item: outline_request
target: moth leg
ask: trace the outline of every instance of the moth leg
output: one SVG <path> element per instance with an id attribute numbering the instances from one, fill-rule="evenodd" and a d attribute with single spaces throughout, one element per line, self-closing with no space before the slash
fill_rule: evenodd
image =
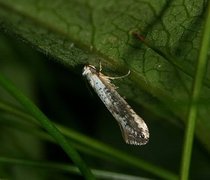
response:
<path id="1" fill-rule="evenodd" d="M 99 65 L 99 72 L 103 71 L 102 70 L 102 64 L 100 60 Z"/>
<path id="2" fill-rule="evenodd" d="M 127 77 L 130 73 L 130 69 L 127 74 L 121 76 L 109 77 L 111 76 L 102 75 L 108 79 L 114 80 L 115 79 L 119 79 Z M 99 73 L 101 73 L 102 69 L 102 64 L 100 60 L 99 65 Z"/>
<path id="3" fill-rule="evenodd" d="M 129 74 L 130 76 L 130 69 L 127 74 L 121 76 L 109 77 L 111 76 L 106 76 L 106 78 L 111 79 L 111 80 L 124 78 L 128 76 Z"/>

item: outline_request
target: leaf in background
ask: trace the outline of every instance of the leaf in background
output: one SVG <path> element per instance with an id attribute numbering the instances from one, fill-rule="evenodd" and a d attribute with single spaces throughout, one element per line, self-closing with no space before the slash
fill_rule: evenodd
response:
<path id="1" fill-rule="evenodd" d="M 124 0 L 108 1 L 103 0 L 99 1 L 70 0 L 72 1 L 56 0 L 52 1 L 48 0 L 0 0 L 0 19 L 1 27 L 28 42 L 33 46 L 46 54 L 49 54 L 68 66 L 76 67 L 87 62 L 96 65 L 101 61 L 104 65 L 104 69 L 117 70 L 124 72 L 129 68 L 132 72 L 130 78 L 124 83 L 119 84 L 120 88 L 119 90 L 129 98 L 161 114 L 170 120 L 178 117 L 185 122 L 187 108 L 192 81 L 194 74 L 194 69 L 200 42 L 203 13 L 205 9 L 205 1 L 195 0 L 181 2 L 177 0 L 171 1 L 159 1 L 153 0 L 143 1 L 128 1 Z M 199 139 L 210 152 L 210 123 L 208 119 L 209 106 L 207 101 L 210 97 L 209 85 L 206 83 L 201 98 L 201 108 L 197 125 L 196 134 Z M 131 34 L 136 31 L 141 34 L 150 46 L 134 39 Z M 205 82 L 209 79 L 209 71 L 207 71 L 206 80 Z"/>

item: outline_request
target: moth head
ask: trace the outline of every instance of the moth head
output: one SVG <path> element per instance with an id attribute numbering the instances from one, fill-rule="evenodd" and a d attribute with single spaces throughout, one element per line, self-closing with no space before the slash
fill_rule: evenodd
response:
<path id="1" fill-rule="evenodd" d="M 82 75 L 85 76 L 91 73 L 92 74 L 93 73 L 97 73 L 96 67 L 91 65 L 85 65 L 83 69 L 83 71 Z"/>

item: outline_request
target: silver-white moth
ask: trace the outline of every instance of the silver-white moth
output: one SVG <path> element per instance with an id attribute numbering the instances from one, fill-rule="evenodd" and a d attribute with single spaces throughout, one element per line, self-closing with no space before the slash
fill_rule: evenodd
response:
<path id="1" fill-rule="evenodd" d="M 117 121 L 119 125 L 124 139 L 126 143 L 134 145 L 143 145 L 147 143 L 149 139 L 149 131 L 147 126 L 143 119 L 137 115 L 134 111 L 128 104 L 119 94 L 116 90 L 116 89 L 115 85 L 110 82 L 110 79 L 114 79 L 114 78 L 103 75 L 100 70 L 97 70 L 94 66 L 90 65 L 85 65 L 83 71 L 83 76 L 85 76 L 90 84 L 94 90 Z"/>

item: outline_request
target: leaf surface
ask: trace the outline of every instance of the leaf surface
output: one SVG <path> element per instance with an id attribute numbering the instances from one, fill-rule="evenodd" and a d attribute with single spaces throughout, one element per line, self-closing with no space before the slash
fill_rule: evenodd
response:
<path id="1" fill-rule="evenodd" d="M 26 41 L 39 50 L 53 57 L 69 67 L 82 67 L 86 63 L 98 66 L 99 62 L 102 62 L 104 71 L 108 74 L 112 72 L 119 74 L 126 73 L 129 68 L 132 72 L 128 79 L 115 82 L 119 87 L 120 93 L 130 99 L 149 108 L 165 117 L 169 120 L 180 119 L 185 122 L 187 111 L 188 102 L 195 70 L 197 57 L 200 44 L 201 32 L 203 21 L 203 16 L 206 6 L 205 1 L 195 0 L 181 1 L 177 0 L 171 1 L 158 1 L 154 0 L 136 1 L 119 0 L 111 1 L 99 0 L 71 0 L 67 1 L 63 0 L 0 0 L 0 22 L 1 26 L 4 30 L 14 34 L 22 40 Z M 210 73 L 208 65 L 203 89 L 199 114 L 199 118 L 197 122 L 196 133 L 198 138 L 206 148 L 210 151 L 210 121 L 207 119 L 210 109 L 209 105 L 210 93 L 208 82 Z M 131 34 L 137 31 L 143 39 L 139 40 Z"/>

